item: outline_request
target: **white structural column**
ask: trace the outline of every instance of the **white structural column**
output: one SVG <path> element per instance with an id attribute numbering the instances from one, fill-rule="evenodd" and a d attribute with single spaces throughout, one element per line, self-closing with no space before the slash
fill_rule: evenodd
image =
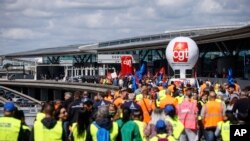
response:
<path id="1" fill-rule="evenodd" d="M 81 67 L 81 75 L 83 76 L 84 75 L 83 72 L 83 67 Z"/>
<path id="2" fill-rule="evenodd" d="M 64 69 L 64 75 L 65 73 L 63 80 L 64 81 L 66 81 L 66 79 L 68 76 L 68 66 L 65 66 Z"/>
<path id="3" fill-rule="evenodd" d="M 103 74 L 101 75 L 105 75 L 106 70 L 106 66 L 107 65 L 103 64 Z"/>
<path id="4" fill-rule="evenodd" d="M 74 69 L 75 75 L 76 77 L 77 75 L 77 68 Z"/>
<path id="5" fill-rule="evenodd" d="M 85 76 L 89 75 L 88 74 L 88 67 L 85 67 Z"/>
<path id="6" fill-rule="evenodd" d="M 91 64 L 90 69 L 90 76 L 93 76 L 93 68 Z"/>

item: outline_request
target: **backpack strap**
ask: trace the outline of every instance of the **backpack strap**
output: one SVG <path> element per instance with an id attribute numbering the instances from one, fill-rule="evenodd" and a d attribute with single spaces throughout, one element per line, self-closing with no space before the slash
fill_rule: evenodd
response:
<path id="1" fill-rule="evenodd" d="M 95 122 L 92 123 L 99 129 L 102 128 Z"/>

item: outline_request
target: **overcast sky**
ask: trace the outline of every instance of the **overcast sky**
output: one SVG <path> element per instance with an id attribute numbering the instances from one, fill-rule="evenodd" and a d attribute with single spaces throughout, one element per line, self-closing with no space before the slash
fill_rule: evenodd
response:
<path id="1" fill-rule="evenodd" d="M 0 0 L 0 54 L 24 51 L 40 48 L 45 48 L 69 45 L 76 44 L 93 43 L 101 41 L 151 34 L 160 33 L 177 29 L 179 30 L 194 27 L 201 27 L 221 25 L 232 25 L 240 23 L 245 23 L 250 21 L 250 0 Z"/>

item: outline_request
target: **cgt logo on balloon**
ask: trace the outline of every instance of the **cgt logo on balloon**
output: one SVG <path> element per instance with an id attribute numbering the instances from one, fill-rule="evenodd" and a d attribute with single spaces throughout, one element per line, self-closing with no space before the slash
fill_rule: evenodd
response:
<path id="1" fill-rule="evenodd" d="M 188 43 L 186 42 L 175 42 L 173 49 L 173 60 L 175 63 L 180 62 L 188 62 L 188 56 L 189 58 L 188 53 Z"/>

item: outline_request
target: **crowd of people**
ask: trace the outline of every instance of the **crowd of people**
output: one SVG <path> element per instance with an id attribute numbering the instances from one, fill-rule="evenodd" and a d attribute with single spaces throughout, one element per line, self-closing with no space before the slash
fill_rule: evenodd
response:
<path id="1" fill-rule="evenodd" d="M 47 102 L 43 104 L 41 112 L 37 113 L 33 127 L 28 127 L 25 123 L 25 118 L 23 112 L 17 110 L 12 102 L 6 102 L 4 106 L 4 117 L 0 117 L 0 140 L 11 141 L 54 141 L 58 140 L 67 141 L 199 141 L 197 140 L 213 141 L 220 140 L 225 141 L 229 141 L 230 125 L 235 124 L 250 124 L 250 89 L 247 87 L 242 90 L 235 80 L 234 84 L 223 83 L 225 84 L 213 83 L 208 80 L 201 82 L 199 88 L 192 87 L 191 85 L 177 85 L 173 82 L 169 85 L 163 82 L 152 85 L 152 81 L 144 80 L 139 82 L 138 88 L 134 91 L 122 84 L 119 90 L 108 90 L 104 93 L 99 93 L 93 96 L 86 91 L 66 92 L 64 95 L 64 100 L 56 100 L 52 102 Z M 118 79 L 116 83 L 119 85 Z"/>

